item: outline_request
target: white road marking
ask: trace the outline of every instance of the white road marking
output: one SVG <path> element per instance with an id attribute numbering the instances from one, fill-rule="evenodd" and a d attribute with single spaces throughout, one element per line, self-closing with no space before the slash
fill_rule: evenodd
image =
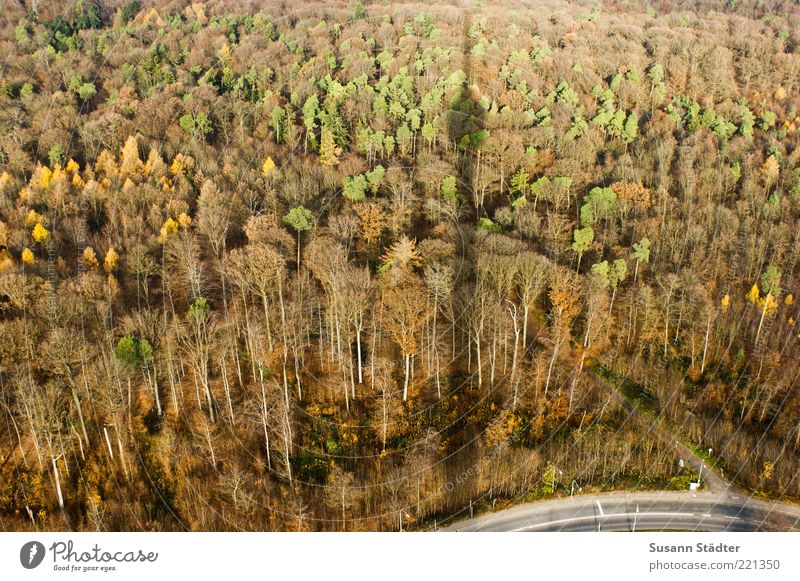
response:
<path id="1" fill-rule="evenodd" d="M 583 516 L 579 517 L 574 517 L 524 526 L 519 528 L 513 529 L 508 532 L 519 532 L 547 526 L 563 524 L 579 521 L 594 520 L 598 516 Z M 641 519 L 645 517 L 695 517 L 695 513 L 671 512 L 651 512 L 647 513 L 639 512 L 637 516 Z M 627 517 L 632 517 L 634 513 L 615 513 L 607 515 L 599 515 L 604 518 Z M 727 516 L 733 520 L 741 520 L 737 517 Z"/>
<path id="2" fill-rule="evenodd" d="M 604 516 L 604 513 L 601 505 L 599 500 L 596 500 L 596 502 L 600 515 L 600 516 Z"/>

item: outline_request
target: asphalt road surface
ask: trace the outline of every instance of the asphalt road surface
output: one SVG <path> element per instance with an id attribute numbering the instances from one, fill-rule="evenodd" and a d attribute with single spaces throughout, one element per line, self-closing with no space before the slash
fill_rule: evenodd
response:
<path id="1" fill-rule="evenodd" d="M 443 530 L 450 531 L 544 531 L 664 531 L 668 530 L 687 531 L 755 531 L 800 530 L 800 506 L 768 502 L 733 493 L 718 494 L 707 492 L 657 492 L 629 493 L 621 492 L 596 495 L 578 496 L 529 504 L 458 522 Z"/>

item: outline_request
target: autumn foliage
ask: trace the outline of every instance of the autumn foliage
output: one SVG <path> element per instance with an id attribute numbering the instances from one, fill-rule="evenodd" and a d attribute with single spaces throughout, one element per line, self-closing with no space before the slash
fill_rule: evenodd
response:
<path id="1" fill-rule="evenodd" d="M 427 529 L 465 514 L 466 507 L 566 494 L 573 479 L 586 490 L 671 487 L 680 481 L 673 452 L 612 396 L 618 382 L 699 448 L 713 447 L 720 466 L 744 488 L 774 496 L 800 498 L 800 407 L 797 312 L 800 192 L 797 4 L 769 2 L 541 3 L 250 2 L 103 2 L 8 3 L 0 28 L 6 63 L 0 83 L 0 517 L 7 530 L 395 530 L 401 510 L 406 528 Z"/>

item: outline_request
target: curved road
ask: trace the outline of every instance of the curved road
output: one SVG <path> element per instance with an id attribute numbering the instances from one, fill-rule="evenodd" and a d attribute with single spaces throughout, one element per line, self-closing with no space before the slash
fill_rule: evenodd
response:
<path id="1" fill-rule="evenodd" d="M 533 503 L 458 522 L 443 530 L 452 531 L 571 531 L 641 531 L 645 530 L 716 531 L 800 530 L 800 507 L 757 500 L 744 495 L 682 492 L 621 492 L 587 496 L 583 496 Z"/>
<path id="2" fill-rule="evenodd" d="M 612 391 L 628 411 L 644 419 L 648 425 L 648 431 L 670 444 L 677 458 L 683 460 L 690 469 L 702 474 L 703 489 L 699 491 L 669 492 L 619 492 L 554 499 L 519 506 L 456 523 L 442 530 L 449 531 L 653 531 L 669 530 L 714 532 L 721 531 L 775 531 L 800 530 L 800 506 L 755 499 L 734 487 L 689 448 L 671 435 L 661 424 L 644 414 L 614 387 Z"/>

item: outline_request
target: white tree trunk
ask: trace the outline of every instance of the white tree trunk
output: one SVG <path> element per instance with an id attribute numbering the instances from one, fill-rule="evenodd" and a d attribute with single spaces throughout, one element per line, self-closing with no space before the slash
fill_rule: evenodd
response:
<path id="1" fill-rule="evenodd" d="M 361 342 L 361 330 L 358 326 L 356 330 L 357 344 L 358 382 L 359 385 L 363 383 L 362 355 Z"/>
<path id="2" fill-rule="evenodd" d="M 410 354 L 404 355 L 405 361 L 405 372 L 403 392 L 403 402 L 407 401 L 408 390 L 410 369 Z"/>
<path id="3" fill-rule="evenodd" d="M 108 432 L 107 427 L 104 426 L 103 429 L 108 450 L 112 461 L 114 460 L 114 455 Z"/>
<path id="4" fill-rule="evenodd" d="M 706 331 L 704 341 L 704 345 L 702 358 L 701 365 L 701 374 L 703 373 L 706 361 L 708 343 L 709 339 L 710 332 L 711 318 L 709 317 Z"/>
<path id="5" fill-rule="evenodd" d="M 58 498 L 59 506 L 62 510 L 64 507 L 64 503 L 62 491 L 57 463 L 55 458 L 52 458 L 52 464 L 57 492 Z"/>
<path id="6" fill-rule="evenodd" d="M 762 313 L 759 324 L 755 340 L 755 344 L 759 343 L 758 342 L 765 318 L 767 307 L 769 303 L 769 299 L 771 298 L 771 292 L 766 295 L 764 304 L 764 308 L 762 309 Z"/>

